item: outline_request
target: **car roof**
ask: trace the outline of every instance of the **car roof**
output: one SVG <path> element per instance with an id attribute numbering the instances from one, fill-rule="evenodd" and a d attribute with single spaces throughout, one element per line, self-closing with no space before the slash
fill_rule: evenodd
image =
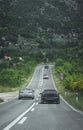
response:
<path id="1" fill-rule="evenodd" d="M 32 89 L 26 88 L 23 88 L 19 90 L 23 91 L 34 91 Z"/>

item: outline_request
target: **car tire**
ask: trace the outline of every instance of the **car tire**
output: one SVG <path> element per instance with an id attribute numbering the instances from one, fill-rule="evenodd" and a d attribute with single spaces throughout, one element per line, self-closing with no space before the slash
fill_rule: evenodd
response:
<path id="1" fill-rule="evenodd" d="M 18 97 L 18 99 L 21 99 L 21 97 Z"/>
<path id="2" fill-rule="evenodd" d="M 60 100 L 59 101 L 58 99 L 57 104 L 60 104 Z"/>
<path id="3" fill-rule="evenodd" d="M 43 104 L 43 100 L 41 100 L 41 104 Z"/>

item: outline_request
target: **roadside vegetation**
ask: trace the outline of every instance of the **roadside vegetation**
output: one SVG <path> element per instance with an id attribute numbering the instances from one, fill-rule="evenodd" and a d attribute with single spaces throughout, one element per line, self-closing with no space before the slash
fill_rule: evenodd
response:
<path id="1" fill-rule="evenodd" d="M 55 63 L 55 67 L 53 69 L 53 74 L 55 83 L 57 88 L 63 97 L 73 106 L 78 109 L 83 110 L 83 77 L 82 70 L 82 66 L 81 62 L 79 67 L 79 63 L 74 63 L 74 61 L 66 61 L 60 58 L 56 60 Z M 78 69 L 80 66 L 80 71 L 78 71 Z"/>
<path id="2" fill-rule="evenodd" d="M 16 64 L 14 63 L 12 63 L 16 65 L 15 66 L 7 65 L 6 63 L 5 67 L 1 66 L 3 67 L 0 66 L 0 92 L 17 91 L 15 90 L 17 90 L 24 85 L 27 86 L 27 83 L 28 85 L 30 78 L 31 80 L 31 76 L 33 73 L 35 65 L 36 67 L 36 62 L 34 61 L 32 61 L 28 60 L 30 61 L 25 61 L 21 62 L 17 61 L 19 62 L 16 62 Z M 4 64 L 4 63 L 5 62 L 1 63 Z M 9 62 L 11 61 L 6 61 Z"/>
<path id="3" fill-rule="evenodd" d="M 0 98 L 0 103 L 3 102 L 4 102 L 4 100 Z"/>
<path id="4" fill-rule="evenodd" d="M 77 107 L 83 109 L 83 54 L 83 22 L 82 15 L 83 9 L 81 1 L 77 0 L 70 0 L 72 1 L 68 2 L 65 0 L 60 0 L 62 1 L 56 0 L 48 1 L 28 0 L 17 0 L 19 1 L 13 0 L 0 0 L 0 92 L 14 91 L 19 89 L 19 87 L 20 87 L 28 82 L 30 77 L 33 72 L 35 66 L 40 62 L 55 62 L 54 74 L 56 82 L 57 86 L 60 90 L 63 95 L 71 102 L 73 101 Z M 77 91 L 79 98 L 79 102 L 77 103 L 74 98 Z"/>

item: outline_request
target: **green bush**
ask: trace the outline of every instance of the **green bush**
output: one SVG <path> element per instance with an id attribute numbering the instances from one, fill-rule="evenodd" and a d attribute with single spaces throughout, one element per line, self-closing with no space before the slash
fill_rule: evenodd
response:
<path id="1" fill-rule="evenodd" d="M 71 63 L 67 62 L 66 61 L 63 65 L 64 70 L 68 73 L 72 73 L 73 69 L 73 67 Z"/>
<path id="2" fill-rule="evenodd" d="M 1 71 L 0 72 L 0 85 L 4 86 L 7 87 L 5 86 L 12 87 L 18 87 L 25 81 L 23 79 L 29 78 L 28 77 L 31 73 L 32 72 L 34 67 L 35 67 L 36 63 L 37 62 L 31 61 L 25 61 L 23 62 L 17 62 L 16 66 L 14 67 L 10 66 L 12 67 L 8 67 L 6 64 L 6 67 L 2 67 Z"/>
<path id="3" fill-rule="evenodd" d="M 79 75 L 75 75 L 74 78 L 73 83 L 72 81 L 71 88 L 72 90 L 83 91 L 83 76 L 81 75 L 77 76 Z M 76 77 L 76 78 L 75 79 L 75 77 Z"/>
<path id="4" fill-rule="evenodd" d="M 57 63 L 56 69 L 58 74 L 60 75 L 60 73 L 63 73 L 65 77 L 64 78 L 63 82 L 66 90 L 67 89 L 74 91 L 76 90 L 77 91 L 83 91 L 83 75 L 78 71 L 76 71 L 76 65 L 75 67 L 76 61 L 73 65 L 72 61 L 71 63 L 67 61 L 68 62 L 63 62 L 63 60 L 61 59 L 57 59 L 56 62 L 57 60 L 56 65 Z"/>
<path id="5" fill-rule="evenodd" d="M 4 102 L 4 100 L 0 98 L 0 103 L 3 102 Z"/>
<path id="6" fill-rule="evenodd" d="M 58 58 L 57 60 L 56 58 L 55 65 L 58 66 L 62 66 L 64 62 L 64 60 L 60 58 Z"/>
<path id="7" fill-rule="evenodd" d="M 15 69 L 3 69 L 0 74 L 0 83 L 5 86 L 8 86 L 15 87 L 20 84 L 20 76 L 17 70 Z"/>
<path id="8" fill-rule="evenodd" d="M 70 87 L 73 81 L 72 76 L 68 74 L 69 75 L 66 75 L 64 82 L 65 88 L 67 89 L 71 89 L 71 87 Z"/>

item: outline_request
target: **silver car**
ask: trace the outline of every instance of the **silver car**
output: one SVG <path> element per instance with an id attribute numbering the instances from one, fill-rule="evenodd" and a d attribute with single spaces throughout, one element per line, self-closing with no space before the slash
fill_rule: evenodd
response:
<path id="1" fill-rule="evenodd" d="M 44 74 L 43 79 L 49 79 L 49 76 L 46 74 Z"/>
<path id="2" fill-rule="evenodd" d="M 27 88 L 23 88 L 19 90 L 19 97 L 18 98 L 20 99 L 25 98 L 29 98 L 34 99 L 34 90 Z"/>

